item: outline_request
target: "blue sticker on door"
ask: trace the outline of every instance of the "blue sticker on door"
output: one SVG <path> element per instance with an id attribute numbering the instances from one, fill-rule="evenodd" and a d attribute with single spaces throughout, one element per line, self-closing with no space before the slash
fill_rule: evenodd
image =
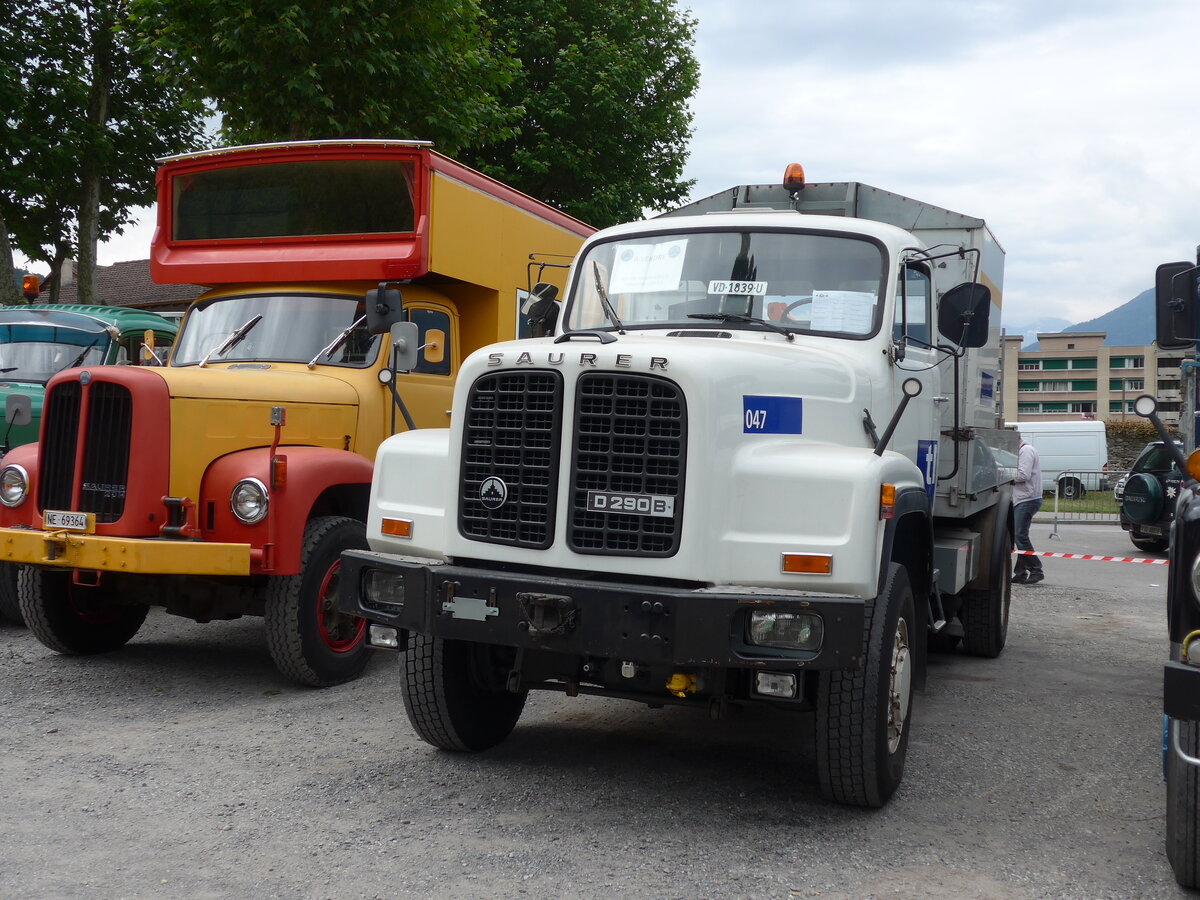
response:
<path id="1" fill-rule="evenodd" d="M 802 434 L 802 398 L 793 397 L 743 395 L 743 432 L 761 434 Z"/>
<path id="2" fill-rule="evenodd" d="M 937 462 L 938 440 L 918 440 L 917 462 L 922 472 L 926 492 L 932 505 L 935 499 L 935 492 L 937 480 Z"/>

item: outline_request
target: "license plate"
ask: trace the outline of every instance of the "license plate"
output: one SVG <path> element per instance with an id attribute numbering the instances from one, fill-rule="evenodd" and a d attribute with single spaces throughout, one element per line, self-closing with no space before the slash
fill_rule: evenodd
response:
<path id="1" fill-rule="evenodd" d="M 669 496 L 616 492 L 588 491 L 586 510 L 597 512 L 633 514 L 660 517 L 672 517 L 674 513 L 674 498 Z"/>
<path id="2" fill-rule="evenodd" d="M 1157 526 L 1142 526 L 1141 530 L 1148 534 L 1158 536 L 1163 536 L 1165 532 L 1164 528 Z"/>
<path id="3" fill-rule="evenodd" d="M 93 533 L 95 529 L 95 513 L 70 512 L 47 510 L 43 512 L 43 528 L 47 530 L 63 530 L 87 533 Z"/>

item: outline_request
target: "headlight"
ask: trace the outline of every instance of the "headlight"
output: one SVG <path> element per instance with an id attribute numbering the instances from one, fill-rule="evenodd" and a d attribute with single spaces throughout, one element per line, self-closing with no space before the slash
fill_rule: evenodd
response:
<path id="1" fill-rule="evenodd" d="M 787 649 L 814 651 L 820 649 L 823 641 L 823 621 L 818 615 L 802 613 L 756 611 L 751 613 L 748 624 L 747 642 L 754 645 Z"/>
<path id="2" fill-rule="evenodd" d="M 1190 573 L 1192 589 L 1196 597 L 1200 599 L 1200 553 L 1193 560 Z M 3 473 L 0 473 L 1 478 Z"/>
<path id="3" fill-rule="evenodd" d="M 268 510 L 268 493 L 264 484 L 256 478 L 247 478 L 238 482 L 231 493 L 230 502 L 231 509 L 236 518 L 246 524 L 255 524 L 261 521 L 266 517 Z"/>
<path id="4" fill-rule="evenodd" d="M 403 575 L 376 569 L 368 569 L 363 572 L 362 587 L 362 597 L 363 605 L 370 609 L 391 615 L 397 615 L 403 610 L 405 599 L 405 583 Z"/>
<path id="5" fill-rule="evenodd" d="M 9 507 L 15 507 L 24 502 L 28 491 L 29 479 L 27 472 L 20 465 L 7 465 L 0 473 L 0 502 Z"/>

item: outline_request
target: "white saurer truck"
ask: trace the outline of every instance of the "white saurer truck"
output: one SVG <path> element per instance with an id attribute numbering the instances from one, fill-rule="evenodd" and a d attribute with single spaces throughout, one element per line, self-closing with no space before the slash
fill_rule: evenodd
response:
<path id="1" fill-rule="evenodd" d="M 588 239 L 572 265 L 562 310 L 549 291 L 535 288 L 526 310 L 549 326 L 551 337 L 486 346 L 463 363 L 449 428 L 398 434 L 379 446 L 369 507 L 368 550 L 343 554 L 342 609 L 367 619 L 372 646 L 402 650 L 403 696 L 410 723 L 424 740 L 445 750 L 480 751 L 503 741 L 516 725 L 530 689 L 706 706 L 715 718 L 750 702 L 815 713 L 816 757 L 821 791 L 833 801 L 882 806 L 902 780 L 914 689 L 923 680 L 926 651 L 962 644 L 968 653 L 996 657 L 1006 641 L 1010 589 L 1011 487 L 992 451 L 1016 451 L 1015 434 L 995 428 L 1003 252 L 983 221 L 857 183 L 807 184 L 794 165 L 782 184 L 739 186 L 650 220 L 605 229 Z"/>

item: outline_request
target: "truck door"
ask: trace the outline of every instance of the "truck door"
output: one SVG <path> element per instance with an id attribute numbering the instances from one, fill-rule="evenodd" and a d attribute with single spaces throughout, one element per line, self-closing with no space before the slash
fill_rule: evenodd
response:
<path id="1" fill-rule="evenodd" d="M 910 264 L 902 269 L 896 288 L 896 302 L 892 336 L 898 349 L 897 360 L 892 369 L 892 390 L 893 404 L 898 404 L 902 396 L 902 383 L 909 378 L 917 378 L 922 384 L 922 393 L 909 404 L 897 432 L 892 448 L 913 460 L 921 471 L 932 505 L 938 470 L 939 407 L 949 404 L 934 402 L 933 398 L 942 393 L 936 365 L 940 356 L 934 348 L 935 338 L 930 277 L 924 266 Z"/>
<path id="2" fill-rule="evenodd" d="M 409 306 L 409 319 L 418 325 L 420 344 L 426 345 L 436 338 L 441 345 L 441 354 L 422 353 L 418 364 L 410 373 L 399 376 L 397 386 L 403 400 L 418 427 L 445 427 L 449 425 L 454 379 L 459 363 L 457 315 L 448 307 L 420 306 Z M 386 411 L 385 434 L 391 430 L 390 408 Z M 403 418 L 397 415 L 396 431 L 404 430 Z"/>

